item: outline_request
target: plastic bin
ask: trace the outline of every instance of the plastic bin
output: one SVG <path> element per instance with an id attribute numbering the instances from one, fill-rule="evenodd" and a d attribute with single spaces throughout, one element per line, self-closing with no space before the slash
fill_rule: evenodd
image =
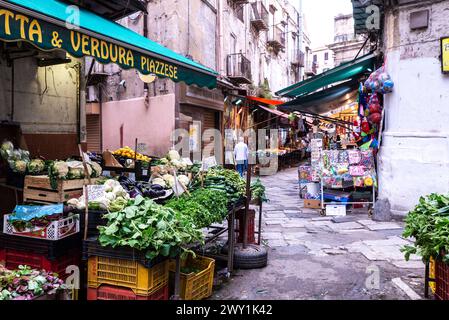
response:
<path id="1" fill-rule="evenodd" d="M 248 210 L 248 217 L 247 232 L 248 234 L 247 239 L 248 243 L 250 243 L 255 244 L 256 240 L 255 239 L 255 210 Z M 237 242 L 239 243 L 243 243 L 244 221 L 244 215 L 245 209 L 241 209 L 243 210 L 239 210 L 236 214 L 236 230 L 238 230 L 237 235 Z"/>
<path id="2" fill-rule="evenodd" d="M 16 250 L 4 248 L 0 250 L 0 262 L 4 261 L 4 266 L 8 269 L 17 269 L 19 265 L 25 265 L 30 267 L 33 269 L 44 270 L 57 273 L 61 279 L 65 279 L 71 274 L 66 274 L 66 268 L 71 265 L 79 266 L 81 254 L 80 250 L 74 249 L 65 253 L 66 255 L 55 260 L 48 260 L 45 255 L 39 254 L 33 252 Z"/>
<path id="3" fill-rule="evenodd" d="M 23 231 L 19 231 L 15 229 L 13 225 L 8 221 L 10 215 L 6 214 L 4 217 L 3 229 L 3 233 L 16 236 L 35 238 L 42 239 L 50 240 L 54 241 L 62 239 L 75 234 L 79 232 L 79 215 L 74 215 L 69 217 L 63 218 L 59 220 L 50 222 L 49 226 L 43 227 L 37 227 L 29 228 Z"/>
<path id="4" fill-rule="evenodd" d="M 137 295 L 148 295 L 157 290 L 167 285 L 169 273 L 168 270 L 168 260 L 159 263 L 148 269 L 143 265 L 135 261 L 130 260 L 110 258 L 97 256 L 93 256 L 88 258 L 88 287 L 93 288 L 97 288 L 104 284 L 129 288 Z"/>
<path id="5" fill-rule="evenodd" d="M 189 256 L 189 258 L 185 260 L 181 260 L 181 268 L 190 267 L 198 268 L 200 271 L 196 273 L 191 273 L 187 274 L 181 272 L 180 281 L 180 298 L 184 300 L 199 300 L 211 297 L 214 277 L 215 260 L 207 257 L 199 256 L 195 258 Z M 170 263 L 171 278 L 174 278 L 174 274 L 176 270 L 176 263 L 173 259 Z"/>
<path id="6" fill-rule="evenodd" d="M 99 231 L 97 227 L 98 226 L 105 226 L 107 223 L 107 219 L 103 219 L 102 217 L 103 215 L 108 213 L 107 211 L 89 210 L 88 219 L 88 237 L 95 237 L 99 235 Z M 80 215 L 80 230 L 82 234 L 84 234 L 85 216 L 85 211 L 83 210 L 76 210 L 73 212 Z"/>
<path id="7" fill-rule="evenodd" d="M 449 265 L 439 260 L 436 260 L 435 266 L 435 270 L 436 288 L 435 295 L 438 300 L 449 300 Z"/>
<path id="8" fill-rule="evenodd" d="M 429 278 L 434 279 L 435 279 L 436 273 L 435 259 L 431 257 L 429 263 Z M 435 295 L 436 289 L 436 283 L 432 281 L 430 281 L 429 284 L 429 286 L 433 294 L 434 293 Z"/>
<path id="9" fill-rule="evenodd" d="M 140 251 L 129 247 L 119 247 L 115 248 L 108 246 L 104 247 L 100 245 L 97 237 L 91 237 L 84 241 L 83 242 L 83 260 L 87 260 L 92 256 L 99 257 L 121 259 L 134 261 L 140 263 L 146 268 L 150 268 L 159 263 L 168 259 L 165 257 L 159 256 L 154 259 L 146 259 L 144 251 Z"/>
<path id="10" fill-rule="evenodd" d="M 21 237 L 0 233 L 0 248 L 3 248 L 28 252 L 44 255 L 49 260 L 55 260 L 66 255 L 68 250 L 76 249 L 80 250 L 82 242 L 80 233 L 57 241 L 51 241 L 43 239 Z"/>
<path id="11" fill-rule="evenodd" d="M 119 287 L 106 285 L 102 285 L 97 288 L 88 288 L 87 293 L 87 300 L 169 300 L 169 288 L 167 283 L 166 285 L 152 293 L 146 296 L 144 295 L 137 295 L 130 289 Z"/>

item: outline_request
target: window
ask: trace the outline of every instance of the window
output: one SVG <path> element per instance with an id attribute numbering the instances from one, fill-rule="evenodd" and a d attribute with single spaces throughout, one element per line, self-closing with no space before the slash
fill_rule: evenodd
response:
<path id="1" fill-rule="evenodd" d="M 316 54 L 313 56 L 313 62 L 317 62 L 318 58 Z"/>
<path id="2" fill-rule="evenodd" d="M 244 5 L 238 5 L 235 10 L 236 11 L 236 15 L 239 20 L 243 22 L 244 22 Z"/>
<path id="3" fill-rule="evenodd" d="M 329 60 L 329 53 L 327 52 L 325 52 L 324 56 L 324 60 L 327 61 Z"/>

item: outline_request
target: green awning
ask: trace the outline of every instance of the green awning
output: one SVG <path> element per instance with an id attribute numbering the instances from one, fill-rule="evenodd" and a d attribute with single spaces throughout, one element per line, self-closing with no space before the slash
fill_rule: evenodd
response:
<path id="1" fill-rule="evenodd" d="M 202 87 L 215 88 L 218 74 L 214 71 L 132 31 L 119 24 L 106 19 L 82 8 L 76 13 L 69 4 L 56 0 L 12 0 L 6 1 L 0 0 L 0 39 L 7 41 L 26 41 L 43 50 L 49 50 L 62 49 L 74 57 L 91 56 L 102 64 L 115 63 L 124 69 L 136 69 L 143 74 L 155 74 L 160 77 L 169 78 L 176 82 L 182 81 L 189 85 L 194 84 Z"/>
<path id="2" fill-rule="evenodd" d="M 276 92 L 276 95 L 293 98 L 312 93 L 320 89 L 338 82 L 350 80 L 358 78 L 369 70 L 374 70 L 376 59 L 376 55 L 372 54 L 368 54 L 357 59 L 346 63 L 304 81 L 298 83 Z"/>
<path id="3" fill-rule="evenodd" d="M 348 82 L 313 93 L 309 95 L 299 97 L 282 105 L 279 106 L 282 110 L 304 112 L 308 112 L 316 114 L 322 114 L 340 108 L 347 97 L 352 97 L 357 92 L 359 84 L 358 82 L 353 80 Z"/>

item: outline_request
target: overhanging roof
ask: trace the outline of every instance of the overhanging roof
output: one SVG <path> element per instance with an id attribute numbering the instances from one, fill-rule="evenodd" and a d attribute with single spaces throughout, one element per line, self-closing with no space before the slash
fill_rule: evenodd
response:
<path id="1" fill-rule="evenodd" d="M 6 1 L 0 0 L 0 8 L 10 10 L 8 15 L 0 16 L 0 39 L 7 41 L 27 41 L 43 50 L 63 50 L 76 57 L 91 56 L 101 63 L 115 63 L 124 69 L 136 69 L 143 74 L 153 73 L 160 77 L 169 78 L 176 82 L 180 81 L 202 87 L 215 88 L 218 74 L 214 71 L 130 30 L 121 25 L 81 8 L 78 13 L 78 19 L 73 20 L 73 13 L 66 2 L 55 0 L 12 0 Z M 21 22 L 13 17 L 19 13 L 29 19 L 29 25 L 35 20 L 34 32 L 28 27 L 21 31 Z"/>
<path id="2" fill-rule="evenodd" d="M 251 96 L 247 96 L 247 99 L 253 101 L 262 103 L 268 105 L 274 105 L 274 106 L 283 104 L 285 102 L 278 100 L 266 99 L 258 97 Z"/>
<path id="3" fill-rule="evenodd" d="M 351 81 L 302 97 L 299 97 L 280 106 L 283 110 L 304 112 L 308 112 L 316 114 L 323 114 L 339 108 L 350 98 L 355 98 L 359 84 L 357 81 Z"/>
<path id="4" fill-rule="evenodd" d="M 276 95 L 294 98 L 308 94 L 310 94 L 324 87 L 343 81 L 357 79 L 369 70 L 373 71 L 375 66 L 376 58 L 376 54 L 369 54 L 346 63 L 311 78 L 298 83 L 276 92 Z"/>
<path id="5" fill-rule="evenodd" d="M 262 109 L 279 117 L 281 117 L 287 119 L 289 118 L 288 114 L 285 113 L 276 109 L 272 109 L 261 105 L 258 105 L 256 106 Z"/>
<path id="6" fill-rule="evenodd" d="M 140 0 L 62 0 L 65 2 L 79 6 L 91 11 L 108 19 L 117 20 L 130 15 L 139 11 L 146 12 L 146 7 L 144 3 Z"/>

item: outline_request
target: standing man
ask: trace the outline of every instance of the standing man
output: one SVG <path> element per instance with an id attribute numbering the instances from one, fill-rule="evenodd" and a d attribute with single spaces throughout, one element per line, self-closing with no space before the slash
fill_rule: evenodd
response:
<path id="1" fill-rule="evenodd" d="M 239 173 L 242 178 L 243 174 L 248 164 L 248 157 L 249 153 L 247 144 L 245 144 L 244 139 L 243 137 L 239 137 L 239 143 L 235 146 L 234 150 L 234 154 L 236 166 Z"/>

